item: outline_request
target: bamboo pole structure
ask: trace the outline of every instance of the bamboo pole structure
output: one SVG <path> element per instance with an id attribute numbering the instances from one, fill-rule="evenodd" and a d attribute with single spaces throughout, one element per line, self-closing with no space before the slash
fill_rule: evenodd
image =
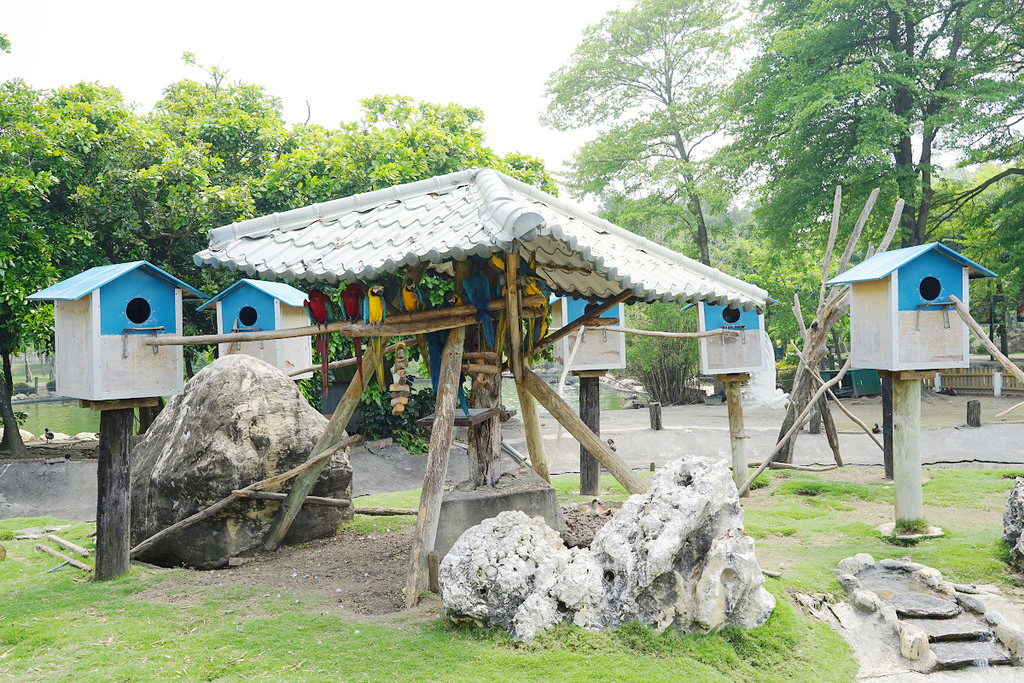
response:
<path id="1" fill-rule="evenodd" d="M 335 333 L 348 337 L 384 337 L 409 336 L 474 324 L 476 320 L 477 310 L 473 304 L 389 315 L 384 323 L 370 324 L 343 322 L 334 322 L 319 326 L 310 326 L 272 330 L 189 336 L 162 335 L 145 339 L 144 343 L 149 346 L 202 345 L 232 342 L 264 341 L 315 335 L 327 333 Z M 524 297 L 523 307 L 532 309 L 546 303 L 545 296 Z M 507 302 L 493 299 L 490 303 L 491 310 L 503 310 Z M 540 311 L 521 313 L 520 317 L 539 317 Z"/>
<path id="2" fill-rule="evenodd" d="M 509 346 L 508 353 L 515 380 L 515 385 L 520 404 L 532 469 L 545 480 L 550 482 L 549 468 L 544 448 L 538 412 L 533 396 L 524 388 L 523 381 L 526 362 L 522 348 L 522 331 L 518 279 L 519 253 L 511 253 L 505 258 L 506 276 L 506 298 L 509 338 Z"/>
<path id="3" fill-rule="evenodd" d="M 370 346 L 364 356 L 363 372 L 361 378 L 358 373 L 352 378 L 346 391 L 339 402 L 324 432 L 312 450 L 311 459 L 325 451 L 343 439 L 345 435 L 345 429 L 354 411 L 365 388 L 373 377 L 377 365 L 382 361 L 382 347 L 376 351 Z M 282 503 L 270 528 L 262 541 L 262 547 L 267 550 L 276 550 L 283 539 L 301 508 L 302 504 L 327 462 L 325 458 L 314 466 L 297 476 L 286 501 Z"/>
<path id="4" fill-rule="evenodd" d="M 410 557 L 410 562 L 405 591 L 405 606 L 408 610 L 417 604 L 420 593 L 426 589 L 428 580 L 427 559 L 435 544 L 449 454 L 454 432 L 454 421 L 466 328 L 458 327 L 451 331 L 442 353 L 434 421 L 431 432 L 427 463 Z"/>
<path id="5" fill-rule="evenodd" d="M 593 433 L 565 401 L 539 377 L 530 370 L 524 368 L 522 385 L 531 394 L 581 443 L 630 494 L 643 492 L 647 490 L 644 484 L 609 446 Z"/>

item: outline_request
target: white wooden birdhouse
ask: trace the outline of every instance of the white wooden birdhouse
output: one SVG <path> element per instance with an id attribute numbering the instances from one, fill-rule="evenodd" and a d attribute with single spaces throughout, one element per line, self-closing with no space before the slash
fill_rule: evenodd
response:
<path id="1" fill-rule="evenodd" d="M 969 329 L 954 310 L 949 297 L 954 295 L 969 307 L 969 279 L 996 275 L 938 242 L 886 252 L 872 257 L 829 281 L 830 285 L 851 283 L 851 367 L 890 370 L 928 370 L 969 366 Z"/>
<path id="2" fill-rule="evenodd" d="M 718 375 L 761 371 L 764 351 L 764 314 L 753 309 L 748 311 L 725 305 L 715 305 L 700 301 L 698 310 L 699 330 L 703 332 L 725 329 L 733 331 L 737 334 L 699 338 L 700 368 L 703 375 Z"/>
<path id="3" fill-rule="evenodd" d="M 264 331 L 309 326 L 309 320 L 304 307 L 305 293 L 285 283 L 242 279 L 212 298 L 196 310 L 200 311 L 215 307 L 217 318 L 217 333 L 224 334 L 239 332 Z M 311 337 L 307 336 L 276 340 L 220 343 L 218 347 L 221 356 L 233 353 L 250 355 L 265 361 L 287 373 L 312 366 Z M 291 377 L 296 380 L 312 377 L 312 371 Z"/>
<path id="4" fill-rule="evenodd" d="M 54 301 L 56 360 L 56 393 L 68 397 L 96 401 L 158 397 L 179 394 L 183 386 L 183 354 L 181 346 L 149 346 L 144 343 L 146 338 L 157 335 L 182 335 L 182 293 L 203 299 L 207 296 L 144 260 L 128 263 L 95 267 L 34 294 L 29 299 Z"/>
<path id="5" fill-rule="evenodd" d="M 580 328 L 554 343 L 554 363 L 565 366 L 581 333 L 583 338 L 570 365 L 570 371 L 604 370 L 625 368 L 625 334 L 615 330 L 623 328 L 624 305 L 620 303 L 600 316 L 598 324 Z M 572 297 L 563 297 L 552 302 L 552 329 L 558 329 L 583 316 L 588 305 L 599 306 L 601 302 L 591 303 L 584 299 Z"/>

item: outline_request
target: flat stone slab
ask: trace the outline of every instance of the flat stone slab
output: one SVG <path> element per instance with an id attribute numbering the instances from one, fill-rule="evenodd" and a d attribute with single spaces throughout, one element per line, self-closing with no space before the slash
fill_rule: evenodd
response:
<path id="1" fill-rule="evenodd" d="M 894 608 L 898 616 L 902 618 L 919 618 L 946 619 L 954 617 L 961 613 L 961 609 L 956 602 L 925 593 L 909 592 L 895 592 L 887 600 Z"/>
<path id="2" fill-rule="evenodd" d="M 1011 664 L 1011 659 L 999 649 L 993 641 L 954 641 L 931 644 L 931 649 L 936 659 L 935 668 L 940 669 L 953 669 L 971 666 L 989 666 Z"/>
<path id="3" fill-rule="evenodd" d="M 955 641 L 974 641 L 991 639 L 993 635 L 989 627 L 978 618 L 961 615 L 950 619 L 928 619 L 906 618 L 905 622 L 921 628 L 928 636 L 930 642 Z"/>

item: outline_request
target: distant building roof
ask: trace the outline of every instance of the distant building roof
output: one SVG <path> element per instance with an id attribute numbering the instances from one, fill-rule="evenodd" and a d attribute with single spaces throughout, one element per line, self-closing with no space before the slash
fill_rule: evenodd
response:
<path id="1" fill-rule="evenodd" d="M 292 286 L 282 282 L 271 282 L 249 279 L 241 279 L 206 302 L 195 310 L 201 311 L 210 307 L 230 293 L 243 286 L 250 286 L 290 306 L 302 306 L 306 298 L 306 293 Z"/>
<path id="2" fill-rule="evenodd" d="M 525 262 L 535 261 L 535 269 L 557 293 L 606 300 L 629 289 L 638 300 L 685 302 L 703 300 L 745 308 L 764 308 L 767 292 L 620 228 L 577 207 L 491 169 L 472 169 L 240 222 L 210 231 L 208 248 L 194 255 L 195 264 L 243 271 L 251 276 L 330 282 L 368 280 L 426 262 L 449 273 L 443 262 L 510 252 L 516 244 Z"/>
<path id="3" fill-rule="evenodd" d="M 199 298 L 206 299 L 206 295 L 157 267 L 145 261 L 135 261 L 133 262 L 94 267 L 33 294 L 26 298 L 33 300 L 76 300 L 102 286 L 130 272 L 140 268 L 190 293 Z"/>
<path id="4" fill-rule="evenodd" d="M 924 254 L 934 250 L 968 268 L 969 278 L 996 277 L 995 273 L 983 267 L 940 243 L 929 243 L 912 247 L 888 251 L 875 255 L 854 267 L 829 280 L 826 284 L 830 285 L 866 281 L 878 280 L 886 277 L 891 273 Z"/>

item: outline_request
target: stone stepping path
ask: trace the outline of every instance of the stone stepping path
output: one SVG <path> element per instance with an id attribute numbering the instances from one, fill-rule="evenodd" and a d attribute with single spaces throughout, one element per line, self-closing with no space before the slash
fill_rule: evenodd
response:
<path id="1" fill-rule="evenodd" d="M 952 584 L 944 580 L 938 571 L 920 564 L 896 560 L 883 560 L 876 563 L 869 555 L 859 555 L 839 563 L 838 579 L 859 609 L 887 611 L 900 640 L 901 653 L 906 658 L 919 661 L 934 670 L 941 670 L 1015 664 L 1007 646 L 1020 655 L 1020 642 L 1005 643 L 998 639 L 993 625 L 1002 621 L 1002 616 L 985 613 L 984 606 L 969 594 L 969 588 Z"/>

